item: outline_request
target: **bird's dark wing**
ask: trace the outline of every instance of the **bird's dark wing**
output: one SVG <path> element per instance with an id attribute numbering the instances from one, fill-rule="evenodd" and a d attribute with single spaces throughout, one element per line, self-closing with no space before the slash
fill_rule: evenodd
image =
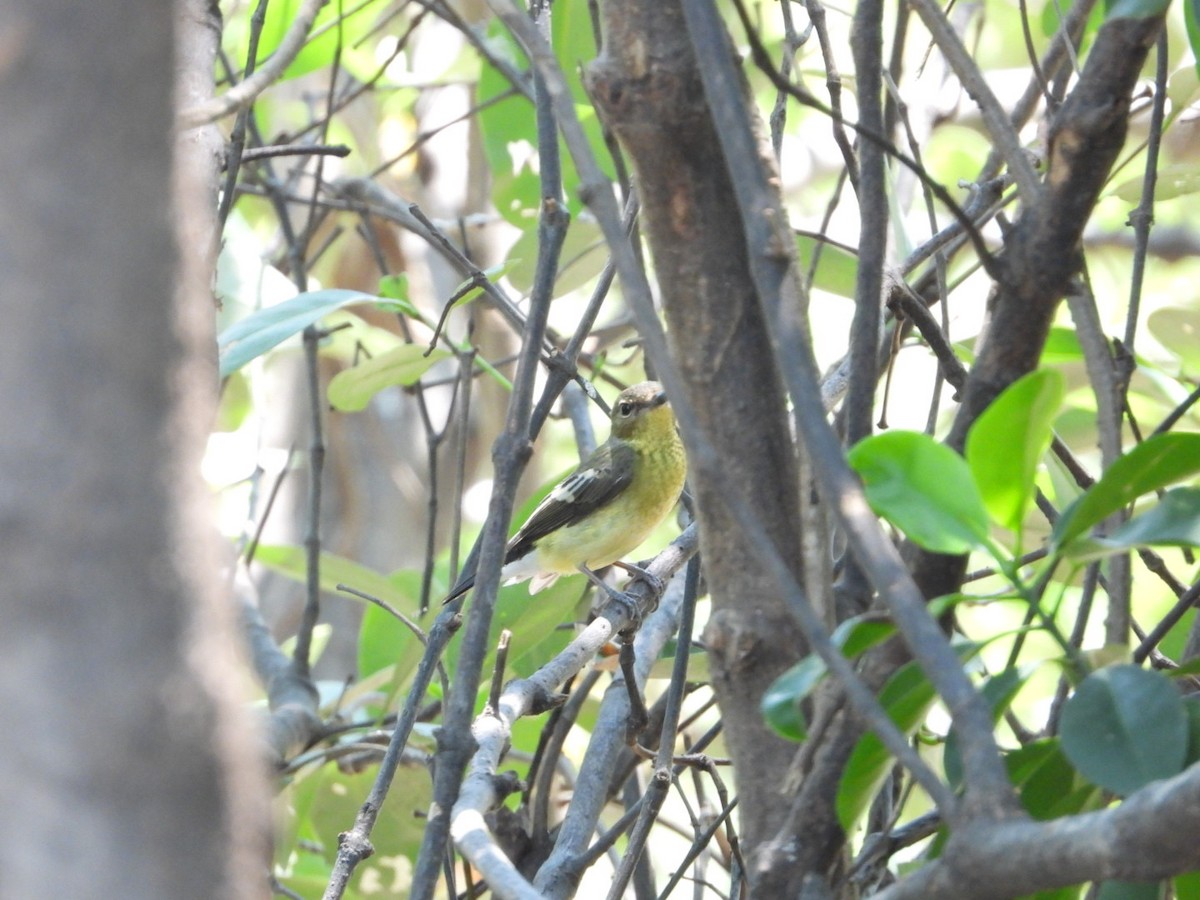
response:
<path id="1" fill-rule="evenodd" d="M 506 556 L 506 563 L 522 558 L 545 536 L 559 529 L 575 524 L 591 513 L 614 500 L 633 481 L 635 452 L 627 443 L 610 440 L 596 450 L 589 459 L 550 492 L 510 542 Z"/>

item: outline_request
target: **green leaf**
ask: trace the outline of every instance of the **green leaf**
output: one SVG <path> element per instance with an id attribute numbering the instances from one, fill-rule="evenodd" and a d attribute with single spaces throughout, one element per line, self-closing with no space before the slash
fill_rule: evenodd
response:
<path id="1" fill-rule="evenodd" d="M 1200 697 L 1190 696 L 1184 699 L 1184 707 L 1188 721 L 1188 746 L 1185 758 L 1185 765 L 1192 765 L 1200 760 Z"/>
<path id="2" fill-rule="evenodd" d="M 858 261 L 854 250 L 815 234 L 799 233 L 795 236 L 799 271 L 807 276 L 814 255 L 820 250 L 813 279 L 813 287 L 841 296 L 851 298 L 855 296 Z"/>
<path id="3" fill-rule="evenodd" d="M 508 677 L 528 677 L 564 647 L 574 635 L 569 624 L 580 619 L 575 617 L 575 608 L 586 588 L 586 583 L 580 575 L 560 579 L 552 586 L 534 596 L 528 594 L 528 583 L 521 583 L 502 588 L 499 594 L 491 629 L 490 650 L 484 661 L 484 671 L 492 672 L 495 662 L 495 647 L 501 631 L 507 629 L 512 633 L 508 653 Z"/>
<path id="4" fill-rule="evenodd" d="M 540 181 L 528 158 L 535 153 L 537 142 L 535 115 L 532 104 L 521 94 L 511 93 L 512 85 L 504 73 L 483 60 L 477 90 L 477 101 L 480 105 L 478 118 L 481 140 L 492 181 L 493 203 L 498 213 L 517 228 L 526 229 L 534 223 L 540 199 Z M 489 25 L 486 42 L 494 56 L 510 64 L 519 71 L 525 68 L 525 58 L 505 28 L 496 20 Z"/>
<path id="5" fill-rule="evenodd" d="M 1189 44 L 1193 54 L 1196 72 L 1200 76 L 1200 0 L 1183 0 L 1186 31 Z"/>
<path id="6" fill-rule="evenodd" d="M 336 584 L 343 583 L 383 600 L 403 610 L 407 608 L 409 594 L 398 587 L 388 576 L 354 561 L 331 553 L 321 553 L 320 558 L 320 589 L 330 593 L 336 591 Z M 302 584 L 306 582 L 306 550 L 300 545 L 260 545 L 256 550 L 255 561 L 284 576 Z"/>
<path id="7" fill-rule="evenodd" d="M 844 770 L 836 801 L 838 820 L 849 834 L 854 824 L 866 810 L 893 764 L 891 754 L 875 734 L 871 733 L 864 736 L 853 750 Z M 881 703 L 897 726 L 906 733 L 913 731 L 932 705 L 936 695 L 934 689 L 916 662 L 910 662 L 901 667 L 887 682 L 879 697 Z"/>
<path id="8" fill-rule="evenodd" d="M 1166 492 L 1157 505 L 1141 515 L 1126 523 L 1110 536 L 1100 542 L 1122 551 L 1137 546 L 1169 545 L 1174 546 L 1200 546 L 1200 487 L 1182 487 Z"/>
<path id="9" fill-rule="evenodd" d="M 1156 340 L 1165 348 L 1177 356 L 1185 369 L 1192 372 L 1200 372 L 1200 311 L 1193 308 L 1164 307 L 1153 311 L 1147 321 L 1147 327 Z"/>
<path id="10" fill-rule="evenodd" d="M 1018 534 L 1035 491 L 1035 477 L 1039 463 L 1049 447 L 1052 437 L 1052 424 L 1063 400 L 1064 384 L 1062 375 L 1054 370 L 1038 370 L 1024 376 L 1005 389 L 983 413 L 969 431 L 965 448 L 965 456 L 988 512 L 996 523 Z"/>
<path id="11" fill-rule="evenodd" d="M 380 302 L 376 304 L 381 308 L 388 308 L 404 315 L 420 318 L 419 312 L 409 299 L 409 287 L 406 273 L 382 276 L 379 283 L 379 298 L 393 301 L 391 303 Z"/>
<path id="12" fill-rule="evenodd" d="M 1166 882 L 1146 882 L 1106 881 L 1100 885 L 1100 890 L 1096 893 L 1097 900 L 1161 900 L 1165 895 Z"/>
<path id="13" fill-rule="evenodd" d="M 368 0 L 355 4 L 328 3 L 318 14 L 307 40 L 295 58 L 284 71 L 282 79 L 290 79 L 331 65 L 339 47 L 339 36 L 344 65 L 349 50 L 377 26 L 379 18 L 378 13 L 385 4 L 382 0 Z M 300 5 L 300 0 L 272 0 L 267 9 L 258 49 L 258 63 L 262 63 L 276 50 L 294 19 Z"/>
<path id="14" fill-rule="evenodd" d="M 1200 900 L 1200 872 L 1193 872 L 1178 876 L 1173 879 L 1173 884 L 1176 900 Z"/>
<path id="15" fill-rule="evenodd" d="M 344 412 L 361 411 L 376 394 L 389 387 L 400 385 L 413 385 L 435 363 L 453 354 L 439 347 L 429 351 L 421 345 L 406 344 L 335 375 L 328 385 L 328 401 L 334 408 Z"/>
<path id="16" fill-rule="evenodd" d="M 421 845 L 425 824 L 422 814 L 428 809 L 432 796 L 429 773 L 421 766 L 401 765 L 396 771 L 389 793 L 389 802 L 382 805 L 371 834 L 372 844 L 379 850 L 366 865 L 356 870 L 354 883 L 389 885 L 395 883 L 396 869 L 387 862 L 391 855 L 415 859 Z M 332 765 L 324 765 L 305 779 L 302 786 L 313 795 L 308 807 L 306 827 L 311 830 L 313 842 L 317 843 L 331 856 L 336 853 L 340 833 L 345 831 L 347 822 L 353 822 L 364 798 L 369 795 L 376 777 L 375 766 L 369 765 L 351 774 Z M 382 891 L 372 891 L 371 896 L 385 896 Z"/>
<path id="17" fill-rule="evenodd" d="M 355 291 L 336 289 L 328 289 L 312 292 L 306 292 L 273 306 L 261 309 L 233 324 L 219 336 L 217 341 L 220 352 L 220 376 L 226 377 L 246 364 L 330 313 L 350 304 L 377 301 L 375 296 Z"/>
<path id="18" fill-rule="evenodd" d="M 1039 361 L 1039 366 L 1056 365 L 1084 361 L 1083 353 L 1076 330 L 1061 326 L 1052 326 L 1045 341 Z"/>
<path id="19" fill-rule="evenodd" d="M 1082 775 L 1098 786 L 1124 796 L 1153 781 L 1173 776 L 1182 770 L 1188 746 L 1188 717 L 1176 688 L 1166 676 L 1131 665 L 1121 665 L 1103 669 L 1088 676 L 1064 707 L 1061 722 L 1061 739 L 1064 752 Z"/>
<path id="20" fill-rule="evenodd" d="M 960 554 L 985 545 L 988 535 L 987 512 L 966 461 L 952 450 L 919 432 L 892 431 L 867 438 L 851 449 L 847 459 L 863 480 L 868 501 L 874 510 L 893 524 L 919 545 L 935 552 Z"/>
<path id="21" fill-rule="evenodd" d="M 556 276 L 554 291 L 556 297 L 587 285 L 602 269 L 608 257 L 607 246 L 595 221 L 585 217 L 571 219 L 560 253 L 560 267 Z M 536 228 L 527 228 L 508 251 L 507 276 L 509 281 L 518 292 L 527 293 L 532 290 L 539 255 L 538 244 L 541 239 Z"/>
<path id="22" fill-rule="evenodd" d="M 1017 668 L 1010 668 L 986 679 L 979 690 L 990 707 L 994 724 L 1010 706 L 1016 695 L 1025 684 L 1030 676 L 1037 668 L 1036 664 Z M 943 753 L 944 767 L 949 783 L 956 789 L 961 785 L 963 772 L 956 728 L 952 728 L 947 735 Z"/>
<path id="23" fill-rule="evenodd" d="M 806 724 L 800 704 L 828 673 L 827 665 L 821 657 L 814 653 L 807 656 L 776 678 L 759 701 L 766 722 L 783 737 L 790 740 L 803 741 L 807 736 Z M 852 659 L 895 634 L 895 626 L 890 620 L 859 616 L 843 621 L 831 635 L 831 642 L 840 649 L 846 657 Z"/>
<path id="24" fill-rule="evenodd" d="M 1045 738 L 1017 748 L 1006 755 L 1005 760 L 1010 778 L 1019 791 L 1022 804 L 1028 813 L 1036 819 L 1046 821 L 1079 812 L 1100 792 L 1091 785 L 1083 783 L 1063 752 L 1058 738 Z"/>
<path id="25" fill-rule="evenodd" d="M 1200 175 L 1194 163 L 1178 163 L 1162 166 L 1158 171 L 1155 183 L 1154 196 L 1155 201 L 1162 202 L 1190 195 L 1200 191 Z M 1110 193 L 1127 202 L 1135 204 L 1140 202 L 1144 186 L 1144 175 L 1140 174 L 1122 181 Z"/>
<path id="26" fill-rule="evenodd" d="M 364 608 L 357 647 L 357 674 L 361 680 L 394 664 L 398 667 L 394 683 L 406 678 L 416 666 L 420 655 L 416 636 L 407 626 L 386 610 L 376 605 L 363 601 Z M 386 577 L 401 601 L 391 605 L 400 612 L 411 617 L 417 616 L 422 575 L 418 570 L 400 570 Z M 353 582 L 350 586 L 376 596 L 360 584 Z"/>
<path id="27" fill-rule="evenodd" d="M 1147 18 L 1164 15 L 1170 4 L 1170 0 L 1106 0 L 1105 7 L 1105 20 L 1109 21 L 1119 18 Z"/>
<path id="28" fill-rule="evenodd" d="M 1151 437 L 1117 460 L 1102 477 L 1065 511 L 1056 525 L 1052 537 L 1053 546 L 1061 549 L 1096 525 L 1143 494 L 1163 488 L 1200 470 L 1200 433 L 1172 433 Z"/>
<path id="29" fill-rule="evenodd" d="M 807 739 L 807 723 L 800 706 L 801 701 L 808 696 L 828 672 L 823 660 L 815 654 L 810 654 L 794 665 L 773 681 L 761 698 L 760 707 L 767 724 L 784 739 L 801 742 Z"/>
<path id="30" fill-rule="evenodd" d="M 1059 13 L 1069 10 L 1069 5 L 1063 3 L 1059 0 L 1046 0 L 1042 10 L 1041 20 L 1041 30 L 1044 37 L 1053 37 L 1063 24 Z M 1100 4 L 1095 4 L 1090 13 L 1081 40 L 1080 53 L 1084 50 L 1091 38 L 1103 23 L 1104 17 L 1104 7 Z"/>
<path id="31" fill-rule="evenodd" d="M 836 805 L 839 821 L 847 832 L 866 810 L 892 767 L 892 756 L 874 733 L 868 733 L 859 740 L 846 765 L 839 786 Z M 913 661 L 904 665 L 890 677 L 879 695 L 879 701 L 897 726 L 906 733 L 913 732 L 923 719 L 936 698 L 936 693 L 917 662 Z M 956 641 L 954 648 L 961 660 L 967 660 L 977 655 L 984 644 L 967 641 Z"/>

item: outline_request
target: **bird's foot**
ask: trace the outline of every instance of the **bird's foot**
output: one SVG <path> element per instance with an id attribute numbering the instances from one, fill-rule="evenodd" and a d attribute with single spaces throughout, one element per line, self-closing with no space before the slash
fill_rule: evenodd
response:
<path id="1" fill-rule="evenodd" d="M 665 589 L 664 582 L 648 570 L 640 566 L 619 560 L 612 564 L 627 572 L 631 577 L 631 581 L 642 581 L 648 586 L 656 602 L 662 595 Z"/>
<path id="2" fill-rule="evenodd" d="M 604 592 L 610 600 L 614 601 L 626 611 L 631 625 L 622 632 L 636 631 L 641 624 L 642 614 L 638 603 L 628 595 L 610 585 L 594 571 L 584 565 L 580 565 L 579 569 L 593 584 Z"/>

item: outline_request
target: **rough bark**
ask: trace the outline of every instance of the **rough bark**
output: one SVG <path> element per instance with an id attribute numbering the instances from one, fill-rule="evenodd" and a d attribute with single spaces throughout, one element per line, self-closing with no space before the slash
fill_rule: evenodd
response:
<path id="1" fill-rule="evenodd" d="M 715 448 L 728 465 L 722 483 L 693 482 L 713 614 L 704 636 L 709 648 L 712 683 L 721 705 L 726 738 L 737 767 L 743 836 L 751 853 L 775 834 L 787 811 L 783 775 L 796 748 L 765 729 L 758 702 L 770 681 L 805 652 L 804 642 L 768 578 L 757 570 L 752 552 L 720 499 L 723 493 L 737 494 L 758 512 L 776 544 L 800 571 L 800 523 L 796 464 L 779 377 L 770 355 L 766 325 L 757 308 L 736 201 L 703 96 L 695 55 L 688 43 L 679 3 L 606 2 L 604 51 L 588 71 L 594 99 L 634 165 L 642 206 L 642 223 L 649 241 L 666 314 L 674 356 L 690 390 L 687 397 Z"/>

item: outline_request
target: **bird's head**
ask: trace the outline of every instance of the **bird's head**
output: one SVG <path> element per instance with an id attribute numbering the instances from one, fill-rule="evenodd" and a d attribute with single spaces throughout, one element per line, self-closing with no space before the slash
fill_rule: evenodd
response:
<path id="1" fill-rule="evenodd" d="M 613 436 L 626 440 L 648 426 L 674 427 L 674 419 L 661 383 L 648 381 L 631 386 L 620 393 L 613 405 L 611 415 Z"/>

